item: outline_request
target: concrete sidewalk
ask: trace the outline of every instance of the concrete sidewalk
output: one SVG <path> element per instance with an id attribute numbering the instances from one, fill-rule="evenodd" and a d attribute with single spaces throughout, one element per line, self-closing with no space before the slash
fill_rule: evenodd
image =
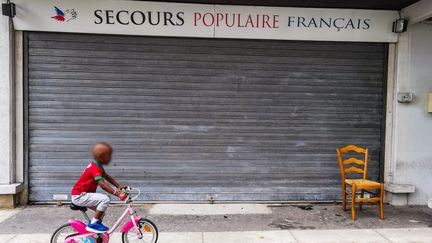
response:
<path id="1" fill-rule="evenodd" d="M 350 212 L 343 212 L 339 204 L 284 205 L 244 204 L 149 204 L 136 206 L 136 210 L 157 224 L 160 232 L 159 243 L 254 243 L 327 242 L 331 243 L 340 242 L 409 242 L 432 243 L 432 211 L 426 207 L 394 207 L 387 205 L 385 209 L 386 215 L 386 220 L 379 220 L 377 207 L 373 205 L 367 206 L 359 213 L 356 221 L 350 220 Z M 66 206 L 59 207 L 53 206 L 29 206 L 12 210 L 0 210 L 0 242 L 21 243 L 47 243 L 56 228 L 71 218 L 81 218 L 80 212 L 72 211 Z M 124 210 L 124 205 L 112 205 L 104 221 L 107 226 L 113 225 L 116 218 Z M 120 234 L 116 234 L 111 242 L 121 242 Z"/>
<path id="2" fill-rule="evenodd" d="M 257 231 L 227 232 L 161 232 L 159 238 L 158 243 L 316 243 L 347 243 L 351 242 L 360 243 L 410 243 L 428 243 L 432 242 L 432 228 L 405 228 L 403 229 L 383 229 L 335 230 L 303 230 Z M 50 239 L 50 234 L 0 234 L 0 242 L 9 243 L 47 243 Z M 112 239 L 112 242 L 121 242 L 120 234 L 116 233 Z"/>

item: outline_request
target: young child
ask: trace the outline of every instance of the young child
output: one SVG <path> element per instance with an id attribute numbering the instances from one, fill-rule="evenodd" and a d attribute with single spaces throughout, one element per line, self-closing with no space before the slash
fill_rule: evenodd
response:
<path id="1" fill-rule="evenodd" d="M 110 163 L 113 150 L 109 144 L 105 143 L 98 143 L 93 146 L 92 153 L 94 159 L 86 168 L 72 189 L 72 203 L 81 207 L 87 207 L 96 211 L 92 220 L 88 222 L 86 229 L 91 232 L 100 233 L 107 231 L 109 229 L 101 223 L 101 219 L 110 202 L 110 198 L 108 195 L 96 192 L 98 185 L 105 191 L 118 197 L 122 200 L 126 199 L 127 194 L 120 191 L 126 187 L 121 185 L 104 171 L 103 165 L 107 165 Z M 114 189 L 105 181 L 107 181 L 118 189 Z"/>

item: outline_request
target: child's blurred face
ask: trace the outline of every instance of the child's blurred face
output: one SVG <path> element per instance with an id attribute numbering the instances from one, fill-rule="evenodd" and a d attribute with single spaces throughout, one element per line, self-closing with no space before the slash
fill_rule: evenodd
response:
<path id="1" fill-rule="evenodd" d="M 110 145 L 103 143 L 99 143 L 94 146 L 92 151 L 94 159 L 98 161 L 100 163 L 106 165 L 110 163 L 112 157 L 112 153 L 113 151 Z"/>
<path id="2" fill-rule="evenodd" d="M 112 156 L 112 149 L 111 149 L 105 153 L 103 153 L 101 157 L 99 162 L 105 165 L 109 164 L 111 160 Z"/>

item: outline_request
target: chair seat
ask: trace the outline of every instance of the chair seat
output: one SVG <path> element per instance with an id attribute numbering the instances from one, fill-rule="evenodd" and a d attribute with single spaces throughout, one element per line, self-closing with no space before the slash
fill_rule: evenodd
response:
<path id="1" fill-rule="evenodd" d="M 359 179 L 347 179 L 346 178 L 345 183 L 351 186 L 355 184 L 357 189 L 379 189 L 381 188 L 381 184 L 378 182 L 369 180 Z"/>

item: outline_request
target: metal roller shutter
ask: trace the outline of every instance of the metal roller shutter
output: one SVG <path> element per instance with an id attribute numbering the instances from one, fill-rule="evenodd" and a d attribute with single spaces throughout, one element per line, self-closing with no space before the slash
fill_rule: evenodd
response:
<path id="1" fill-rule="evenodd" d="M 114 160 L 106 170 L 123 183 L 142 188 L 144 200 L 327 200 L 340 198 L 340 177 L 335 148 L 352 143 L 371 149 L 369 176 L 375 180 L 379 177 L 382 146 L 382 133 L 387 44 L 373 43 L 355 43 L 175 38 L 94 35 L 29 32 L 28 37 L 28 107 L 30 201 L 51 201 L 54 194 L 68 194 L 72 186 L 90 160 L 90 146 L 97 141 L 110 142 L 114 148 Z"/>

